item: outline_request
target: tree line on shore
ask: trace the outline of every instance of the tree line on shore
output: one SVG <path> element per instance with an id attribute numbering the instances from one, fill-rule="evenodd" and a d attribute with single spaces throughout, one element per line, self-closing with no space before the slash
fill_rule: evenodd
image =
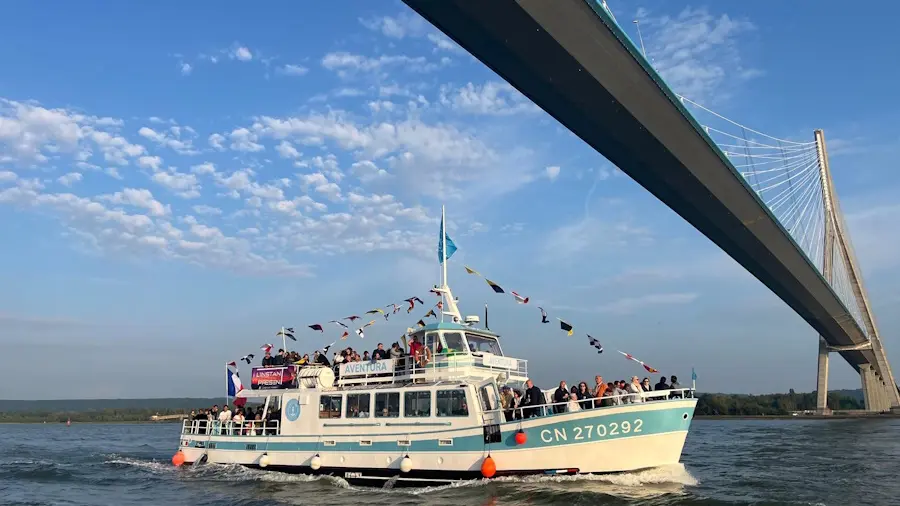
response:
<path id="1" fill-rule="evenodd" d="M 695 415 L 718 416 L 759 416 L 788 415 L 793 411 L 816 410 L 816 393 L 795 393 L 792 389 L 789 393 L 754 395 L 707 393 L 699 396 Z M 828 396 L 828 406 L 834 410 L 859 410 L 864 409 L 864 402 L 857 396 L 839 392 L 830 392 Z"/>
<path id="2" fill-rule="evenodd" d="M 123 407 L 119 401 L 116 407 L 103 407 L 101 400 L 90 401 L 81 410 L 75 401 L 67 401 L 64 409 L 52 409 L 51 401 L 45 401 L 36 409 L 16 409 L 2 412 L 4 403 L 0 403 L 0 423 L 63 423 L 70 419 L 73 423 L 96 423 L 137 422 L 150 421 L 153 415 L 173 415 L 190 413 L 191 409 L 207 408 L 216 403 L 216 399 L 172 399 L 168 407 L 161 406 L 159 400 L 153 400 L 154 406 L 138 407 L 132 404 Z M 700 394 L 695 414 L 703 416 L 767 416 L 788 415 L 793 411 L 814 410 L 816 406 L 816 393 L 795 393 L 792 389 L 789 393 L 757 395 L 710 393 Z M 856 391 L 829 392 L 828 405 L 833 409 L 848 410 L 863 409 L 863 402 Z"/>

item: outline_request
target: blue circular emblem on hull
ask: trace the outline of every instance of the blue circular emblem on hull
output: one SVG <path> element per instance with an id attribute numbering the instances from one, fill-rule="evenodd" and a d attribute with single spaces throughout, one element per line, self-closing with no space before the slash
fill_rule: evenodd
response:
<path id="1" fill-rule="evenodd" d="M 285 412 L 287 420 L 291 421 L 295 421 L 299 418 L 300 414 L 300 405 L 298 399 L 290 399 L 287 403 L 285 408 Z"/>

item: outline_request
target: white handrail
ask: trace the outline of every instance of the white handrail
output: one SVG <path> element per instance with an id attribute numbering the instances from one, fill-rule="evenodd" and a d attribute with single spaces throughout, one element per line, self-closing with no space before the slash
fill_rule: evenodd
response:
<path id="1" fill-rule="evenodd" d="M 681 388 L 635 393 L 629 393 L 612 396 L 604 396 L 600 398 L 591 397 L 577 400 L 580 410 L 587 410 L 609 408 L 629 404 L 651 402 L 667 402 L 667 401 L 694 397 L 695 390 L 691 388 Z M 530 413 L 538 412 L 535 416 L 545 416 L 549 414 L 557 414 L 553 408 L 558 406 L 567 408 L 561 412 L 569 412 L 568 407 L 571 401 L 566 401 L 557 403 L 543 403 L 536 405 L 520 406 L 509 409 L 484 410 L 483 414 L 513 412 L 513 420 L 525 420 L 525 409 Z M 620 403 L 602 406 L 602 401 L 619 399 Z M 639 401 L 632 400 L 636 397 L 640 397 Z M 587 403 L 592 407 L 584 407 Z"/>
<path id="2" fill-rule="evenodd" d="M 279 420 L 250 420 L 238 423 L 232 421 L 222 422 L 218 420 L 184 420 L 182 430 L 182 434 L 222 435 L 231 436 L 251 436 L 274 435 L 279 433 Z"/>

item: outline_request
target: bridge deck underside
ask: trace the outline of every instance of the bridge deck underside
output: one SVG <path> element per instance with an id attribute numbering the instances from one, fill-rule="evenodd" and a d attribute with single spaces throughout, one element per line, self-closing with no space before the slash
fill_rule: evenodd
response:
<path id="1" fill-rule="evenodd" d="M 611 21 L 602 19 L 584 0 L 491 0 L 404 0 L 406 3 L 572 131 L 698 229 L 765 284 L 817 330 L 832 345 L 860 344 L 867 340 L 838 297 L 782 227 L 687 114 L 663 82 L 641 59 L 632 45 Z M 846 351 L 840 353 L 854 368 L 876 362 L 870 351 Z"/>

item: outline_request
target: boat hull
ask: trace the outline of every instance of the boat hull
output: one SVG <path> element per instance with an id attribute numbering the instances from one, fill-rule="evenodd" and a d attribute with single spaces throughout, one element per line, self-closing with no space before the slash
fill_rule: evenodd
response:
<path id="1" fill-rule="evenodd" d="M 345 433 L 287 436 L 251 436 L 183 435 L 180 448 L 189 464 L 202 460 L 208 463 L 241 465 L 285 472 L 339 476 L 355 484 L 381 486 L 388 482 L 397 486 L 421 486 L 482 477 L 481 465 L 489 454 L 496 465 L 496 476 L 548 474 L 614 473 L 639 470 L 678 463 L 694 412 L 696 399 L 675 399 L 671 400 L 606 407 L 539 417 L 499 424 L 499 442 L 488 443 L 483 426 L 446 430 L 437 430 L 419 427 L 405 432 L 370 429 L 351 434 Z M 413 467 L 407 472 L 400 471 L 401 460 L 408 456 Z M 516 433 L 526 434 L 522 445 L 516 441 Z M 316 455 L 319 466 L 315 471 L 312 467 Z"/>

